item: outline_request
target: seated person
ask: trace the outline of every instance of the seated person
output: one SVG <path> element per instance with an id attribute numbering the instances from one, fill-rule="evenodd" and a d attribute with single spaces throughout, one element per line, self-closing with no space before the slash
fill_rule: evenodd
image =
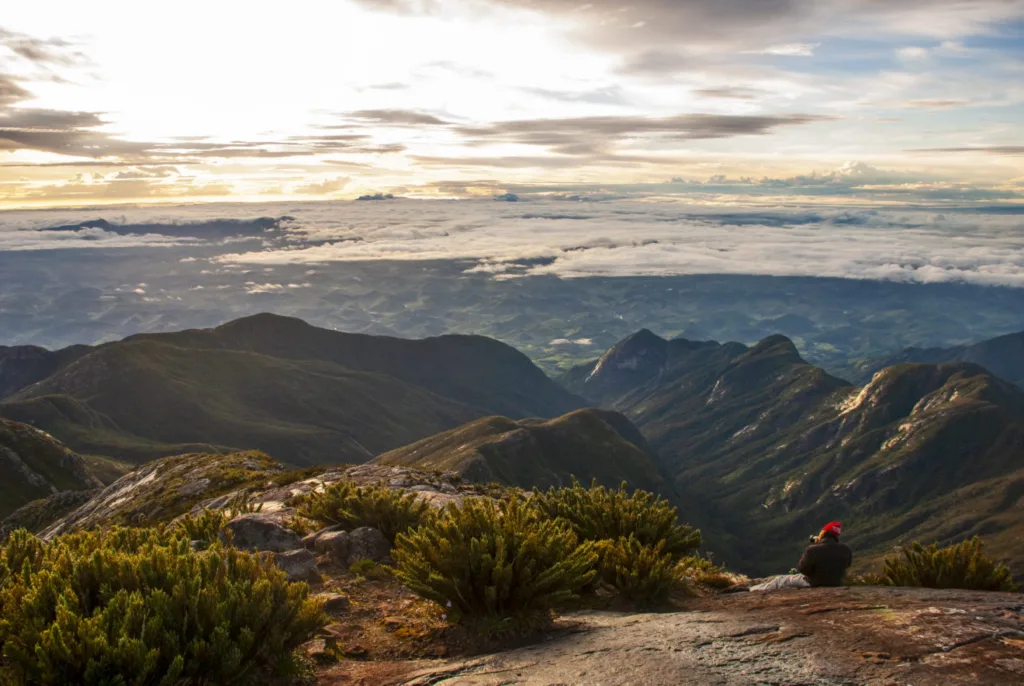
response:
<path id="1" fill-rule="evenodd" d="M 766 592 L 788 588 L 831 587 L 842 585 L 846 572 L 852 563 L 852 550 L 838 540 L 842 531 L 842 524 L 837 521 L 826 525 L 812 543 L 804 552 L 795 571 L 800 573 L 774 577 L 765 582 L 749 587 L 750 591 Z"/>
<path id="2" fill-rule="evenodd" d="M 807 547 L 796 569 L 807 579 L 810 587 L 830 587 L 841 586 L 847 571 L 852 563 L 852 552 L 850 548 L 839 541 L 842 530 L 841 522 L 831 522 L 822 529 L 815 543 Z"/>

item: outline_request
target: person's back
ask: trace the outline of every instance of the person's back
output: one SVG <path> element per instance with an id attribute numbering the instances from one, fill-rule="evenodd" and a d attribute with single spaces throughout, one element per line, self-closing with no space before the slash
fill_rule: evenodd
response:
<path id="1" fill-rule="evenodd" d="M 806 549 L 798 565 L 798 571 L 805 576 L 809 584 L 813 587 L 842 585 L 847 571 L 852 563 L 852 550 L 846 545 L 840 542 L 841 526 L 837 521 L 825 526 L 817 541 Z"/>

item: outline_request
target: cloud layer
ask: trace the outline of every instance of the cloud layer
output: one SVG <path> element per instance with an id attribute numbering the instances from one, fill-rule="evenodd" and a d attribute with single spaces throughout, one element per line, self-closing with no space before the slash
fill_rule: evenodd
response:
<path id="1" fill-rule="evenodd" d="M 532 197 L 517 202 L 393 200 L 370 202 L 215 205 L 148 210 L 144 208 L 95 212 L 86 223 L 81 211 L 11 212 L 0 216 L 0 250 L 159 247 L 182 248 L 222 268 L 271 268 L 281 265 L 319 265 L 361 261 L 412 261 L 463 260 L 466 272 L 490 274 L 500 279 L 548 275 L 561 277 L 726 274 L 835 277 L 922 283 L 962 283 L 1024 287 L 1024 215 L 1013 210 L 967 211 L 957 209 L 812 207 L 724 207 L 650 198 L 581 203 Z M 252 292 L 280 291 L 299 286 L 253 282 Z"/>

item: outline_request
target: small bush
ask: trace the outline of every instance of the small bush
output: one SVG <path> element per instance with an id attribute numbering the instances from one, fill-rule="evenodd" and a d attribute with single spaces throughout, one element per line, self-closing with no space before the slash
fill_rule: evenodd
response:
<path id="1" fill-rule="evenodd" d="M 745 576 L 729 572 L 724 566 L 715 565 L 713 560 L 709 557 L 704 557 L 700 555 L 693 555 L 682 559 L 679 563 L 681 571 L 691 587 L 696 588 L 702 587 L 721 590 L 750 580 Z"/>
<path id="2" fill-rule="evenodd" d="M 976 537 L 956 545 L 940 548 L 935 543 L 926 547 L 916 542 L 904 547 L 897 556 L 886 559 L 880 581 L 885 585 L 937 588 L 948 588 L 991 591 L 1018 591 L 1018 586 L 1014 583 L 1011 571 L 1005 564 L 997 562 L 983 553 L 983 543 L 980 538 Z"/>
<path id="3" fill-rule="evenodd" d="M 0 550 L 0 684 L 105 684 L 262 683 L 266 674 L 286 672 L 294 663 L 293 652 L 326 623 L 317 603 L 310 599 L 305 584 L 290 584 L 270 558 L 253 555 L 216 543 L 203 553 L 191 550 L 189 534 L 181 526 L 140 529 L 116 528 L 103 531 L 76 532 L 44 544 L 23 531 L 16 532 Z"/>
<path id="4" fill-rule="evenodd" d="M 349 570 L 351 573 L 366 579 L 377 580 L 385 580 L 393 577 L 393 571 L 391 568 L 369 559 L 362 559 L 356 561 L 349 566 Z"/>
<path id="5" fill-rule="evenodd" d="M 490 633 L 515 633 L 549 623 L 553 610 L 577 598 L 579 590 L 593 580 L 597 557 L 592 544 L 578 545 L 577 537 L 565 522 L 548 518 L 539 510 L 517 499 L 497 502 L 483 498 L 465 500 L 461 506 L 449 505 L 432 522 L 397 537 L 397 545 L 393 553 L 397 566 L 397 576 L 414 592 L 447 608 L 453 621 L 462 616 L 476 621 Z"/>
<path id="6" fill-rule="evenodd" d="M 639 489 L 629 495 L 624 482 L 617 490 L 608 489 L 595 483 L 589 488 L 584 488 L 575 479 L 571 488 L 553 488 L 545 492 L 535 492 L 530 501 L 551 517 L 560 517 L 569 523 L 581 541 L 599 541 L 635 538 L 639 545 L 660 548 L 661 554 L 668 555 L 675 561 L 694 552 L 701 544 L 700 532 L 679 523 L 676 508 L 658 496 Z"/>
<path id="7" fill-rule="evenodd" d="M 186 515 L 178 519 L 175 523 L 188 537 L 190 541 L 201 541 L 207 545 L 212 544 L 220 540 L 225 526 L 232 518 L 223 511 L 204 509 L 199 515 Z"/>
<path id="8" fill-rule="evenodd" d="M 402 492 L 378 485 L 360 487 L 348 482 L 339 482 L 318 493 L 311 493 L 300 498 L 297 504 L 299 515 L 328 525 L 337 524 L 352 528 L 365 526 L 379 529 L 393 545 L 397 535 L 422 524 L 430 518 L 432 511 L 428 503 L 412 492 Z"/>
<path id="9" fill-rule="evenodd" d="M 621 596 L 641 606 L 653 606 L 665 604 L 676 593 L 687 590 L 686 579 L 681 568 L 671 554 L 665 552 L 666 544 L 662 542 L 655 546 L 645 545 L 634 536 L 613 540 L 602 541 L 596 545 L 600 555 L 600 576 L 604 582 L 614 587 Z"/>
<path id="10" fill-rule="evenodd" d="M 231 500 L 228 504 L 226 509 L 229 514 L 229 520 L 233 519 L 241 515 L 247 514 L 260 513 L 263 508 L 263 503 L 253 503 L 251 500 L 251 495 L 248 491 L 244 491 Z"/>

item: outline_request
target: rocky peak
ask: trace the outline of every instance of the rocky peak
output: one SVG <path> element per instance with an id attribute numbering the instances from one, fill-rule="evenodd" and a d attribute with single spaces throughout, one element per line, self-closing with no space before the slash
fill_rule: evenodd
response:
<path id="1" fill-rule="evenodd" d="M 603 354 L 584 383 L 590 387 L 612 387 L 624 385 L 634 386 L 656 376 L 663 368 L 666 361 L 668 342 L 647 329 L 642 329 L 622 340 Z"/>

